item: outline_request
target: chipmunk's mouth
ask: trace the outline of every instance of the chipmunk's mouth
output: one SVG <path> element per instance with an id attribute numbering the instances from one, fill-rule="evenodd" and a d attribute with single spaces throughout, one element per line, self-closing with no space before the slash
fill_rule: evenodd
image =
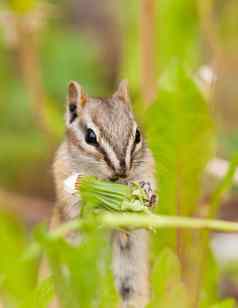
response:
<path id="1" fill-rule="evenodd" d="M 122 176 L 124 177 L 118 176 L 113 176 L 108 179 L 112 182 L 123 184 L 127 184 L 126 185 L 128 184 L 127 176 Z"/>
<path id="2" fill-rule="evenodd" d="M 115 176 L 111 177 L 108 179 L 112 182 L 116 182 L 119 178 Z"/>

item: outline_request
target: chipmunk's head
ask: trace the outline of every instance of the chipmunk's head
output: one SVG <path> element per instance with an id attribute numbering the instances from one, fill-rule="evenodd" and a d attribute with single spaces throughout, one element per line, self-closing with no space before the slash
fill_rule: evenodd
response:
<path id="1" fill-rule="evenodd" d="M 145 150 L 145 145 L 140 131 L 134 119 L 131 109 L 127 85 L 126 81 L 121 82 L 116 92 L 109 98 L 94 98 L 88 96 L 77 82 L 72 81 L 69 85 L 68 93 L 66 119 L 67 135 L 67 140 L 69 151 L 74 163 L 79 168 L 79 172 L 113 180 L 127 179 L 134 168 L 143 161 L 143 157 Z"/>

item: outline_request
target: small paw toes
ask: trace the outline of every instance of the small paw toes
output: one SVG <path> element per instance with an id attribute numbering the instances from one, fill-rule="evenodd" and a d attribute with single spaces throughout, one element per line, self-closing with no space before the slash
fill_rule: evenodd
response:
<path id="1" fill-rule="evenodd" d="M 152 189 L 150 182 L 141 181 L 140 184 L 140 185 L 144 190 L 147 195 L 148 199 L 148 205 L 149 207 L 153 206 L 156 202 L 156 196 Z"/>
<path id="2" fill-rule="evenodd" d="M 150 207 L 154 205 L 156 203 L 156 199 L 157 199 L 155 194 L 152 194 L 150 200 L 149 201 L 149 205 Z"/>

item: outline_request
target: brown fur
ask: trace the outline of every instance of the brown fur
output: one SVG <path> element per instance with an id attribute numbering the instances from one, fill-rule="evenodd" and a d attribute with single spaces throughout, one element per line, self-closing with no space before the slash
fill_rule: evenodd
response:
<path id="1" fill-rule="evenodd" d="M 64 190 L 64 180 L 75 172 L 87 175 L 93 175 L 103 179 L 110 179 L 121 172 L 125 170 L 126 178 L 117 178 L 120 183 L 129 183 L 133 181 L 145 181 L 150 183 L 153 189 L 155 186 L 153 173 L 154 169 L 153 158 L 144 141 L 142 140 L 141 144 L 135 145 L 134 140 L 136 126 L 129 102 L 128 90 L 125 81 L 120 85 L 116 93 L 110 98 L 105 99 L 86 97 L 82 89 L 76 82 L 70 83 L 68 102 L 77 104 L 77 118 L 70 122 L 70 114 L 67 106 L 66 119 L 66 138 L 59 148 L 54 163 L 54 174 L 57 197 L 57 207 L 62 216 L 62 220 L 66 220 L 71 219 L 78 215 L 80 210 L 77 197 L 71 195 Z M 148 276 L 149 272 L 148 249 L 149 244 L 148 233 L 144 230 L 137 230 L 129 233 L 114 232 L 113 239 L 113 269 L 117 286 L 122 298 L 122 308 L 128 308 L 130 307 L 141 308 L 145 307 L 149 297 L 149 291 Z M 105 153 L 113 166 L 110 166 L 106 160 L 104 155 L 95 147 L 86 144 L 84 139 L 85 133 L 88 127 L 92 128 L 93 125 L 96 134 L 98 143 Z M 82 96 L 83 94 L 84 100 L 82 105 Z"/>

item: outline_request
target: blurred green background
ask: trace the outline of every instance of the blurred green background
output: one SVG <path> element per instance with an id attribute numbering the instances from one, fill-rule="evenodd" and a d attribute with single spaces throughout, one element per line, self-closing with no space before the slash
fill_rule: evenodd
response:
<path id="1" fill-rule="evenodd" d="M 164 164 L 170 166 L 163 155 L 169 156 L 173 147 L 183 156 L 182 163 L 191 167 L 185 176 L 183 185 L 195 180 L 185 199 L 196 203 L 198 198 L 205 201 L 209 196 L 209 192 L 203 189 L 203 194 L 199 194 L 196 187 L 202 169 L 212 152 L 220 157 L 229 160 L 238 149 L 238 86 L 238 4 L 236 0 L 153 0 L 130 1 L 96 0 L 1 0 L 0 6 L 0 209 L 14 214 L 27 228 L 49 218 L 55 199 L 51 169 L 54 153 L 63 136 L 64 128 L 64 114 L 67 85 L 70 80 L 78 80 L 90 95 L 95 96 L 111 95 L 120 79 L 128 78 L 133 106 L 140 121 L 145 123 L 149 140 L 155 153 L 167 150 L 157 157 L 159 180 Z M 207 282 L 216 280 L 216 295 L 238 298 L 238 275 L 236 262 L 226 268 L 219 279 L 212 274 Z M 180 70 L 174 72 L 173 68 L 178 66 L 185 69 L 196 79 L 200 70 L 206 67 L 215 74 L 215 82 L 210 86 L 203 86 L 204 95 L 209 97 L 207 107 L 202 107 L 203 98 L 186 78 Z M 161 180 L 162 190 L 161 213 L 173 214 L 173 189 L 168 189 L 170 178 L 176 181 L 172 167 Z M 225 219 L 238 220 L 238 199 L 237 190 L 235 187 L 222 203 L 217 215 Z M 211 119 L 194 122 L 193 118 L 184 124 L 183 113 L 191 112 L 207 116 L 208 110 L 212 114 Z M 176 259 L 166 250 L 159 261 L 166 259 L 166 267 L 176 267 Z M 191 208 L 185 208 L 178 214 L 193 215 L 196 209 L 191 204 Z M 199 103 L 189 110 L 179 101 L 194 101 Z M 174 234 L 163 235 L 158 247 L 164 246 Z M 205 139 L 211 132 L 211 122 L 215 123 L 216 138 Z M 188 144 L 198 135 L 201 141 L 192 150 Z M 144 111 L 153 101 L 158 105 L 150 107 L 145 120 Z M 164 147 L 165 142 L 172 136 L 177 140 Z M 171 92 L 166 78 L 173 81 L 175 86 Z M 196 166 L 192 166 L 194 157 L 201 158 Z M 202 307 L 207 307 L 216 301 L 208 300 Z M 148 122 L 156 123 L 156 132 Z M 212 307 L 234 307 L 226 304 Z M 172 283 L 181 284 L 178 277 Z M 85 304 L 81 303 L 82 307 L 92 307 Z M 164 90 L 159 90 L 159 81 L 161 86 Z M 96 251 L 95 245 L 92 251 Z"/>

